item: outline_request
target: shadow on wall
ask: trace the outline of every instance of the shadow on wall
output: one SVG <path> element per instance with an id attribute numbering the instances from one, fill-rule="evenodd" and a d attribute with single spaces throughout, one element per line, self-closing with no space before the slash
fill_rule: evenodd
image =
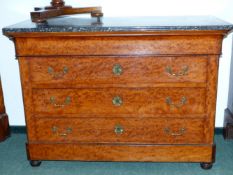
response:
<path id="1" fill-rule="evenodd" d="M 233 44 L 232 47 L 232 53 L 231 57 L 230 70 L 229 85 L 228 100 L 227 107 L 233 114 Z M 232 39 L 232 45 L 233 43 L 233 37 Z"/>

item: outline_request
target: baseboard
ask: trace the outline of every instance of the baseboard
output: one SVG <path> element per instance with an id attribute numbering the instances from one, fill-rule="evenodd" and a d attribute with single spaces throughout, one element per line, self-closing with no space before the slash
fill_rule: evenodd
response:
<path id="1" fill-rule="evenodd" d="M 26 127 L 24 126 L 10 126 L 11 133 L 16 134 L 26 134 Z"/>
<path id="2" fill-rule="evenodd" d="M 223 127 L 216 127 L 215 130 L 215 134 L 218 135 L 222 135 L 223 133 Z"/>
<path id="3" fill-rule="evenodd" d="M 15 134 L 26 134 L 26 127 L 24 126 L 11 126 L 10 128 L 12 133 Z M 215 130 L 215 134 L 220 135 L 222 135 L 223 131 L 223 127 L 216 127 Z"/>

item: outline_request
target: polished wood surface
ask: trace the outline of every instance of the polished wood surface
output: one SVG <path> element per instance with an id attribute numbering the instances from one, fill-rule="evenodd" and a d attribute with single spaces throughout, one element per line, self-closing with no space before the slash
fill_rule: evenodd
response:
<path id="1" fill-rule="evenodd" d="M 92 17 L 102 17 L 103 15 L 101 7 L 88 7 L 78 8 L 74 8 L 71 6 L 67 6 L 63 0 L 52 0 L 50 4 L 51 4 L 51 6 L 47 6 L 44 8 L 36 7 L 34 12 L 31 12 L 31 18 L 32 22 L 40 23 L 45 22 L 49 19 L 55 17 L 61 16 L 64 15 L 81 14 L 90 13 Z"/>
<path id="2" fill-rule="evenodd" d="M 112 114 L 116 115 L 125 114 L 141 114 L 139 115 L 148 114 L 205 114 L 205 94 L 206 92 L 204 88 L 131 88 L 99 88 L 97 89 L 33 89 L 33 95 L 32 99 L 34 104 L 34 113 L 37 114 L 53 115 L 68 114 L 76 114 L 79 116 L 83 115 L 83 116 L 92 114 L 107 115 L 111 116 Z M 115 98 L 120 98 L 122 102 L 118 105 L 113 102 Z"/>
<path id="3" fill-rule="evenodd" d="M 81 84 L 89 85 L 96 84 L 109 84 L 110 87 L 114 84 L 137 84 L 138 87 L 143 83 L 145 84 L 182 82 L 183 83 L 206 83 L 207 75 L 207 65 L 208 61 L 206 56 L 187 56 L 165 57 L 147 56 L 129 57 L 131 56 L 111 57 L 107 56 L 103 57 L 98 56 L 90 57 L 72 57 L 48 57 L 44 59 L 40 59 L 37 57 L 29 57 L 28 60 L 31 72 L 31 82 L 38 84 L 68 84 L 72 83 L 77 86 Z M 113 73 L 114 69 L 118 64 L 121 68 L 121 72 L 118 74 Z"/>
<path id="4" fill-rule="evenodd" d="M 223 36 L 219 34 L 220 35 L 205 35 L 200 37 L 198 33 L 193 32 L 193 35 L 177 36 L 171 36 L 168 34 L 164 36 L 146 36 L 134 36 L 123 34 L 127 36 L 116 36 L 112 37 L 104 36 L 83 36 L 78 33 L 71 36 L 63 36 L 51 37 L 38 37 L 38 35 L 33 37 L 19 37 L 15 38 L 16 48 L 16 52 L 17 56 L 42 56 L 69 55 L 67 56 L 76 55 L 85 55 L 89 56 L 100 55 L 130 55 L 128 56 L 137 55 L 141 56 L 144 55 L 170 55 L 201 54 L 221 54 L 221 43 Z M 50 34 L 56 36 L 56 32 L 55 34 Z"/>
<path id="5" fill-rule="evenodd" d="M 116 143 L 135 144 L 207 144 L 205 137 L 204 129 L 205 125 L 205 119 L 172 119 L 168 118 L 164 119 L 158 118 L 144 118 L 139 117 L 135 118 L 91 118 L 51 119 L 35 119 L 35 125 L 37 141 L 46 142 L 57 142 L 61 143 L 74 142 Z M 116 128 L 119 127 L 123 128 L 122 132 L 117 133 Z M 70 129 L 72 131 L 67 131 Z"/>
<path id="6" fill-rule="evenodd" d="M 28 156 L 29 160 L 70 160 L 93 161 L 131 161 L 154 162 L 214 162 L 212 155 L 215 154 L 214 150 L 214 146 L 208 145 L 152 145 L 122 145 L 92 144 L 41 144 L 33 143 L 27 145 Z"/>
<path id="7" fill-rule="evenodd" d="M 1 78 L 0 81 L 0 141 L 4 141 L 5 139 L 9 137 L 10 133 L 9 123 L 8 119 L 8 115 L 6 114 L 5 109 L 3 95 L 2 87 L 1 82 Z"/>
<path id="8" fill-rule="evenodd" d="M 214 129 L 219 56 L 221 52 L 222 40 L 227 31 L 178 31 L 154 32 L 142 31 L 137 33 L 131 32 L 69 33 L 65 34 L 57 33 L 17 33 L 8 34 L 14 38 L 17 57 L 19 61 L 28 136 L 28 154 L 29 160 L 72 160 L 95 161 L 155 161 L 196 162 L 213 163 L 215 155 L 214 142 Z M 113 69 L 115 65 L 119 65 L 115 74 Z"/>

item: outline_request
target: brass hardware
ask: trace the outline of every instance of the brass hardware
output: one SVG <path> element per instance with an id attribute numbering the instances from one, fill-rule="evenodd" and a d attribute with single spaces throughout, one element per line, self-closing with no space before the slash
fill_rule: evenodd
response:
<path id="1" fill-rule="evenodd" d="M 66 128 L 65 131 L 66 132 L 60 133 L 59 132 L 59 128 L 57 126 L 53 126 L 52 128 L 52 132 L 57 135 L 60 136 L 65 137 L 72 133 L 72 130 L 74 130 L 70 127 Z"/>
<path id="2" fill-rule="evenodd" d="M 185 128 L 180 128 L 178 132 L 172 132 L 170 128 L 169 129 L 168 127 L 164 129 L 164 132 L 169 135 L 174 136 L 181 136 L 185 134 L 186 130 Z"/>
<path id="3" fill-rule="evenodd" d="M 53 95 L 51 98 L 50 96 L 50 103 L 54 105 L 52 106 L 59 107 L 65 107 L 65 106 L 70 104 L 71 102 L 71 97 L 67 96 L 63 104 L 60 104 L 56 103 L 56 99 Z"/>
<path id="4" fill-rule="evenodd" d="M 184 95 L 181 99 L 179 104 L 177 104 L 173 103 L 171 97 L 166 97 L 166 103 L 171 106 L 173 106 L 177 108 L 179 108 L 186 104 L 187 100 L 187 99 Z"/>
<path id="5" fill-rule="evenodd" d="M 121 65 L 120 64 L 116 64 L 114 65 L 112 70 L 113 74 L 118 76 L 122 74 L 123 73 L 123 69 Z"/>
<path id="6" fill-rule="evenodd" d="M 121 106 L 123 103 L 123 101 L 121 97 L 117 96 L 115 96 L 112 100 L 113 105 L 117 106 Z"/>
<path id="7" fill-rule="evenodd" d="M 52 67 L 48 67 L 48 72 L 51 76 L 52 75 L 53 78 L 58 79 L 56 78 L 61 78 L 66 74 L 67 74 L 69 70 L 68 67 L 67 68 L 66 66 L 62 68 L 64 69 L 60 72 L 55 72 L 53 68 Z"/>
<path id="8" fill-rule="evenodd" d="M 177 76 L 182 76 L 187 75 L 189 68 L 188 66 L 184 66 L 181 70 L 180 72 L 176 73 L 174 73 L 171 67 L 172 66 L 167 66 L 166 69 L 165 69 L 168 74 L 174 76 L 179 77 Z"/>
<path id="9" fill-rule="evenodd" d="M 115 124 L 115 129 L 114 130 L 116 134 L 122 134 L 124 132 L 124 128 L 119 124 L 117 124 L 116 126 Z"/>

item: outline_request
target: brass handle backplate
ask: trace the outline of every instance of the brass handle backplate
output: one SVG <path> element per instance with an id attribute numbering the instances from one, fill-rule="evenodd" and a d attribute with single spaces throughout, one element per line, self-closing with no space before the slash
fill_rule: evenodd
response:
<path id="1" fill-rule="evenodd" d="M 185 134 L 186 130 L 185 128 L 180 128 L 178 132 L 172 132 L 172 130 L 168 127 L 167 126 L 164 130 L 165 133 L 172 136 L 181 136 Z"/>
<path id="2" fill-rule="evenodd" d="M 65 137 L 72 133 L 73 129 L 70 127 L 69 127 L 64 130 L 66 131 L 61 133 L 60 134 L 59 129 L 57 126 L 53 126 L 52 129 L 52 133 L 53 133 L 59 136 L 64 137 Z"/>
<path id="3" fill-rule="evenodd" d="M 61 78 L 67 74 L 69 70 L 68 67 L 65 66 L 65 68 L 64 66 L 61 72 L 55 72 L 53 68 L 52 67 L 48 67 L 48 72 L 52 77 L 56 79 Z"/>
<path id="4" fill-rule="evenodd" d="M 56 102 L 56 98 L 53 96 L 51 97 L 50 98 L 50 103 L 55 107 L 65 107 L 65 106 L 70 104 L 71 102 L 71 97 L 67 96 L 65 99 L 64 103 L 63 104 L 59 104 Z"/>
<path id="5" fill-rule="evenodd" d="M 116 64 L 114 65 L 112 70 L 113 74 L 118 76 L 122 74 L 123 73 L 123 69 L 121 65 L 120 64 Z"/>
<path id="6" fill-rule="evenodd" d="M 121 106 L 123 103 L 123 101 L 121 97 L 117 96 L 115 96 L 112 100 L 113 105 L 117 106 Z"/>
<path id="7" fill-rule="evenodd" d="M 171 106 L 178 108 L 179 108 L 186 104 L 187 100 L 188 99 L 184 96 L 183 96 L 178 104 L 176 104 L 173 102 L 172 101 L 171 97 L 166 97 L 166 103 Z"/>
<path id="8" fill-rule="evenodd" d="M 115 125 L 114 133 L 115 132 L 117 134 L 122 134 L 124 132 L 124 128 L 119 124 Z"/>
<path id="9" fill-rule="evenodd" d="M 177 77 L 187 75 L 189 70 L 189 67 L 188 66 L 184 66 L 181 70 L 180 72 L 174 73 L 171 67 L 172 66 L 167 66 L 165 70 L 166 70 L 166 71 L 169 75 Z"/>

